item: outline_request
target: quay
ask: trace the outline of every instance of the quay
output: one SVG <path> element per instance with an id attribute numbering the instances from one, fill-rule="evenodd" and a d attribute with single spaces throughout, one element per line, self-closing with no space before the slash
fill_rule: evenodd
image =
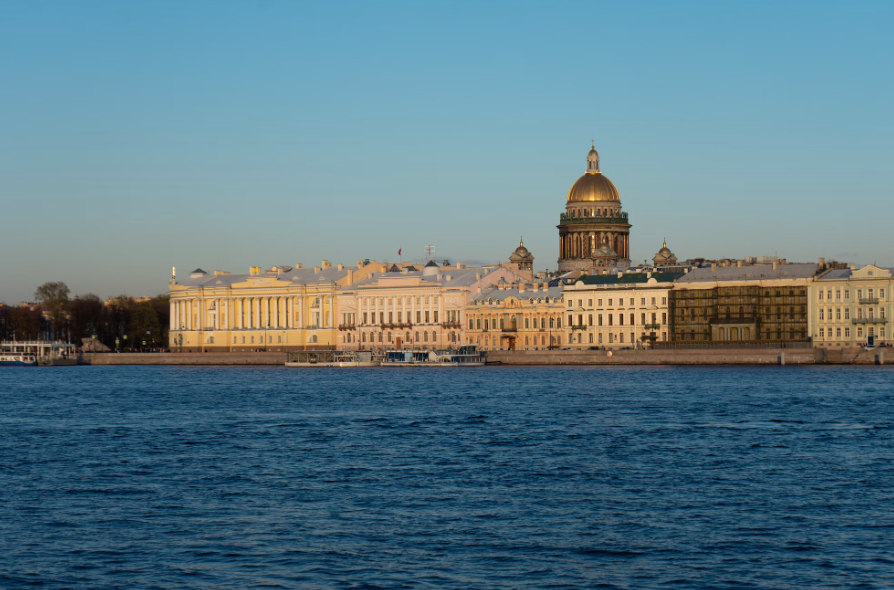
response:
<path id="1" fill-rule="evenodd" d="M 564 365 L 743 365 L 883 365 L 892 359 L 886 348 L 867 350 L 856 348 L 833 350 L 818 348 L 756 348 L 752 349 L 697 349 L 592 351 L 586 350 L 488 351 L 487 362 L 498 362 L 503 365 Z M 258 365 L 285 366 L 288 352 L 208 352 L 204 353 L 81 353 L 78 357 L 78 364 L 102 366 L 131 365 L 171 365 L 190 366 L 213 365 Z"/>

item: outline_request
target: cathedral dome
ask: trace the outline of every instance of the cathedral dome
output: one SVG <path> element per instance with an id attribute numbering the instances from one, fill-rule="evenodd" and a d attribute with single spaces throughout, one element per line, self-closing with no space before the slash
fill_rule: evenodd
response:
<path id="1" fill-rule="evenodd" d="M 567 199 L 568 202 L 592 202 L 596 201 L 603 202 L 609 201 L 620 202 L 619 192 L 613 183 L 605 176 L 600 172 L 591 173 L 587 172 L 575 182 L 569 191 Z"/>

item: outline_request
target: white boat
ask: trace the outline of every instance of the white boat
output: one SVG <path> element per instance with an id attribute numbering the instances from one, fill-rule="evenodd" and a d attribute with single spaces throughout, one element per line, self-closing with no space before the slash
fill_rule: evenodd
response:
<path id="1" fill-rule="evenodd" d="M 290 367 L 379 367 L 382 361 L 370 351 L 345 351 L 323 350 L 311 350 L 307 351 L 289 352 L 285 366 Z"/>
<path id="2" fill-rule="evenodd" d="M 37 366 L 38 364 L 37 358 L 34 354 L 18 353 L 0 353 L 0 366 Z"/>
<path id="3" fill-rule="evenodd" d="M 399 350 L 386 352 L 381 364 L 382 367 L 471 367 L 485 366 L 486 362 L 485 353 L 477 350 L 475 346 L 460 346 L 458 350 L 417 350 L 407 351 Z"/>

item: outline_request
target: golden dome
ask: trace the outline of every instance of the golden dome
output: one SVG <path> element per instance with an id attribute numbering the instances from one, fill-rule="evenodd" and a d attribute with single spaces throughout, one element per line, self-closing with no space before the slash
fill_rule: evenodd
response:
<path id="1" fill-rule="evenodd" d="M 592 173 L 588 172 L 578 179 L 568 192 L 567 202 L 578 202 L 609 201 L 620 202 L 619 192 L 613 183 L 600 172 Z"/>

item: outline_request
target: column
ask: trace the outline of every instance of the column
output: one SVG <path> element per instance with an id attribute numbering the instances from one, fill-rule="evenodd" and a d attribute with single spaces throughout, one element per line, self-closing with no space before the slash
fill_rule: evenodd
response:
<path id="1" fill-rule="evenodd" d="M 328 298 L 329 304 L 328 323 L 327 327 L 332 328 L 334 325 L 334 309 L 335 305 L 334 296 L 329 295 Z"/>
<path id="2" fill-rule="evenodd" d="M 288 296 L 285 302 L 286 324 L 286 329 L 291 329 L 293 320 L 293 298 Z"/>
<path id="3" fill-rule="evenodd" d="M 372 323 L 375 324 L 380 320 L 378 320 L 379 310 L 379 298 L 375 296 L 374 303 L 374 309 L 373 313 L 375 314 L 375 318 Z"/>
<path id="4" fill-rule="evenodd" d="M 438 317 L 438 321 L 440 322 L 444 322 L 445 320 L 443 314 L 443 301 L 441 295 L 437 295 Z"/>
<path id="5" fill-rule="evenodd" d="M 260 323 L 259 299 L 256 297 L 251 297 L 251 307 L 252 315 L 251 328 L 258 328 Z"/>

